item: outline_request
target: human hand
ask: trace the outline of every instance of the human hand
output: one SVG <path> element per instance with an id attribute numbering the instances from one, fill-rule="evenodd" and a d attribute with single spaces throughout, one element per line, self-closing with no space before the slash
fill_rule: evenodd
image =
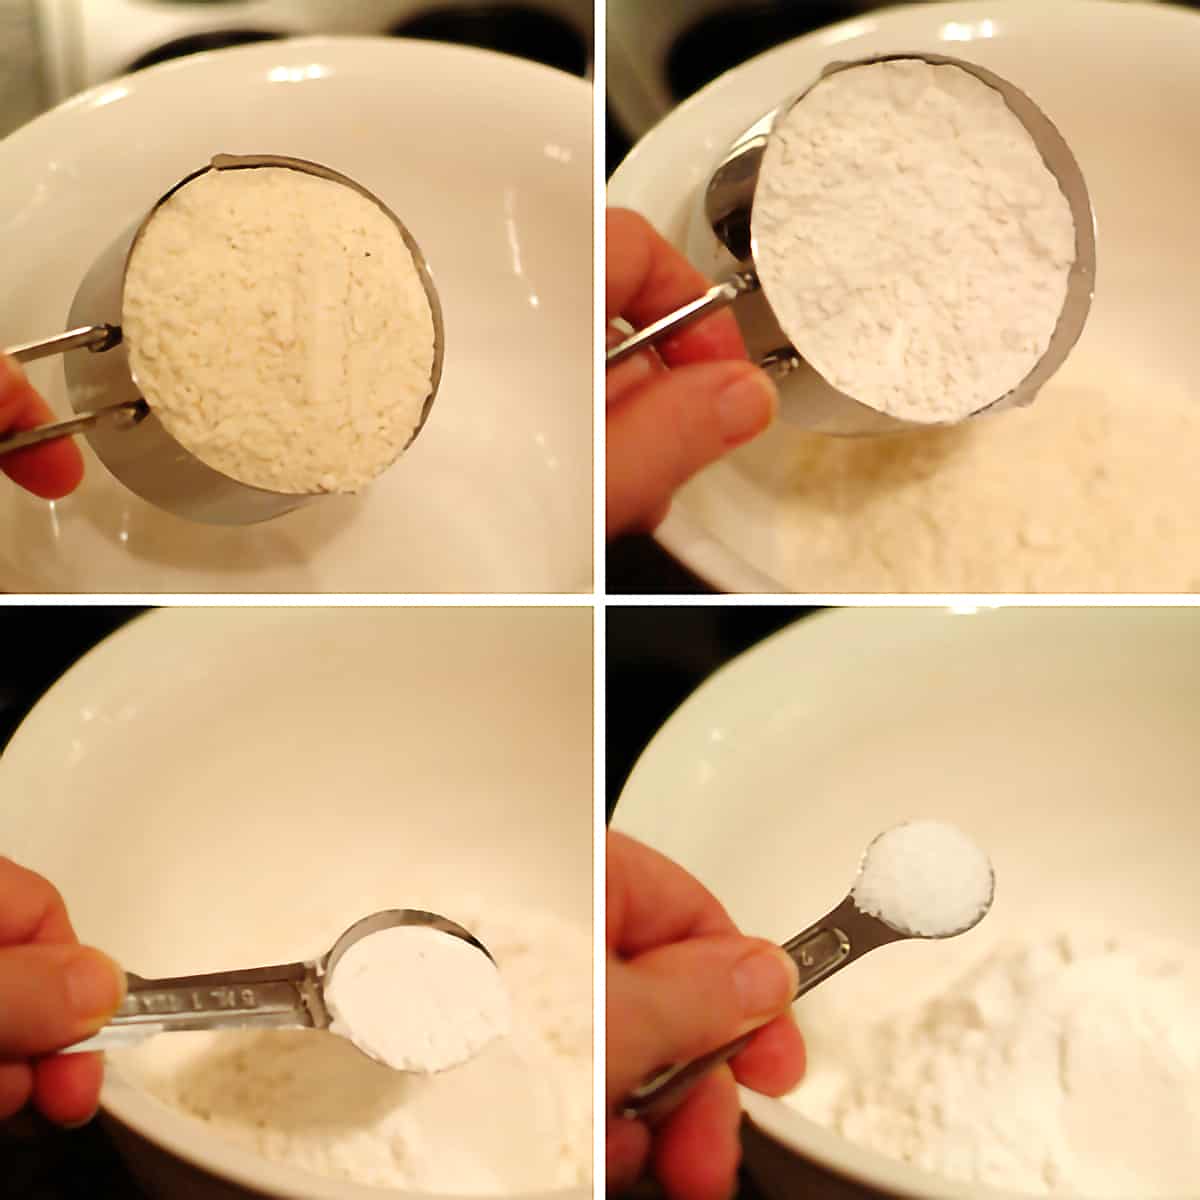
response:
<path id="1" fill-rule="evenodd" d="M 60 895 L 46 879 L 0 856 L 0 1120 L 15 1114 L 31 1101 L 50 1120 L 67 1125 L 83 1124 L 97 1111 L 102 1077 L 102 1055 L 96 1052 L 57 1056 L 52 1052 L 91 1035 L 105 1023 L 120 1004 L 125 990 L 125 975 L 111 959 L 96 950 L 80 946 Z"/>
<path id="2" fill-rule="evenodd" d="M 740 1106 L 734 1080 L 768 1095 L 781 1095 L 796 1085 L 805 1070 L 804 1044 L 789 1009 L 797 984 L 797 969 L 785 953 L 772 943 L 742 936 L 717 900 L 681 867 L 642 844 L 618 834 L 608 834 L 606 882 L 607 908 L 607 1167 L 610 1193 L 632 1185 L 649 1162 L 670 1200 L 727 1200 L 733 1193 L 739 1157 Z M 696 1084 L 681 1106 L 654 1128 L 615 1115 L 617 1104 L 663 1066 L 699 1057 L 754 1029 L 758 1030 L 741 1053 Z"/>
<path id="3" fill-rule="evenodd" d="M 44 499 L 60 499 L 78 487 L 83 475 L 83 460 L 78 448 L 70 438 L 63 438 L 0 457 L 0 469 L 23 488 Z M 0 434 L 25 430 L 53 421 L 55 416 L 29 382 L 19 364 L 0 354 Z"/>
<path id="4" fill-rule="evenodd" d="M 700 469 L 761 432 L 772 420 L 777 404 L 777 391 L 768 376 L 748 361 L 745 347 L 733 316 L 726 310 L 703 320 L 661 344 L 656 352 L 642 352 L 606 372 L 607 429 L 607 529 L 610 537 L 621 533 L 652 530 L 666 515 L 673 492 Z M 606 311 L 609 322 L 621 316 L 638 329 L 703 294 L 711 284 L 637 214 L 615 208 L 607 214 Z"/>

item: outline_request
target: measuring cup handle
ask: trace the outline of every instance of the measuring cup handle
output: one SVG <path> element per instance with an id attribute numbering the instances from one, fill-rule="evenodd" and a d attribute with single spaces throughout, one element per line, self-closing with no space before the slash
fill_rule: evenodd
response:
<path id="1" fill-rule="evenodd" d="M 712 288 L 701 297 L 640 330 L 606 352 L 606 367 L 611 367 L 640 351 L 656 345 L 666 338 L 699 320 L 726 307 L 740 296 L 756 290 L 759 285 L 756 276 L 748 272 L 738 274 Z"/>
<path id="2" fill-rule="evenodd" d="M 758 365 L 775 380 L 781 380 L 799 369 L 803 361 L 793 349 L 773 351 L 762 356 L 758 361 Z"/>
<path id="3" fill-rule="evenodd" d="M 90 1038 L 65 1048 L 63 1054 L 126 1047 L 161 1032 L 235 1027 L 248 1028 L 325 1027 L 328 1023 L 316 964 L 299 962 L 284 965 L 161 979 L 145 979 L 128 973 L 126 998 L 110 1022 Z"/>
<path id="4" fill-rule="evenodd" d="M 621 1108 L 621 1116 L 655 1123 L 663 1119 L 677 1108 L 700 1079 L 744 1049 L 754 1035 L 754 1031 L 686 1064 L 670 1068 L 632 1093 Z M 836 911 L 790 940 L 782 946 L 796 964 L 800 980 L 792 1000 L 796 999 L 852 960 L 851 940 L 834 920 L 840 910 Z"/>
<path id="5" fill-rule="evenodd" d="M 124 419 L 131 425 L 136 424 L 150 411 L 143 400 L 119 403 L 78 415 L 72 418 L 22 431 L 18 431 L 0 436 L 0 457 L 19 450 L 26 449 L 51 441 L 77 434 L 106 419 Z"/>
<path id="6" fill-rule="evenodd" d="M 79 327 L 45 339 L 9 347 L 3 350 L 4 355 L 18 362 L 23 363 L 81 348 L 86 348 L 97 352 L 107 350 L 119 343 L 122 335 L 119 327 L 108 325 L 96 325 Z"/>

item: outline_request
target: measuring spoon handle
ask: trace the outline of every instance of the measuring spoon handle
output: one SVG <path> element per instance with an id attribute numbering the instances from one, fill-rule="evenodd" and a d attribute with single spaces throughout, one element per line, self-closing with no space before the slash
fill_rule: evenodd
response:
<path id="1" fill-rule="evenodd" d="M 686 1064 L 670 1068 L 632 1093 L 621 1109 L 621 1115 L 631 1119 L 658 1121 L 674 1111 L 698 1081 L 715 1067 L 727 1061 L 745 1048 L 754 1035 L 754 1031 Z M 782 945 L 799 970 L 799 983 L 793 1001 L 851 960 L 851 942 L 846 933 L 831 921 L 836 912 Z"/>
<path id="2" fill-rule="evenodd" d="M 756 290 L 759 286 L 757 278 L 752 272 L 741 272 L 714 286 L 701 297 L 679 308 L 633 334 L 624 341 L 609 349 L 606 354 L 606 367 L 611 367 L 642 350 L 652 347 L 691 324 L 726 307 L 740 296 Z"/>
<path id="3" fill-rule="evenodd" d="M 63 1054 L 130 1046 L 161 1032 L 226 1028 L 268 1028 L 325 1027 L 329 1024 L 316 964 L 299 962 L 284 965 L 160 979 L 146 979 L 127 973 L 128 994 L 112 1020 L 92 1037 L 64 1049 Z"/>
<path id="4" fill-rule="evenodd" d="M 847 896 L 831 913 L 782 945 L 797 967 L 800 980 L 792 1001 L 798 999 L 821 982 L 873 949 L 907 937 L 857 908 L 852 896 Z M 709 1071 L 734 1056 L 747 1045 L 756 1031 L 752 1032 L 692 1062 L 669 1068 L 632 1093 L 620 1110 L 622 1116 L 654 1122 L 660 1120 L 678 1107 L 692 1087 Z"/>

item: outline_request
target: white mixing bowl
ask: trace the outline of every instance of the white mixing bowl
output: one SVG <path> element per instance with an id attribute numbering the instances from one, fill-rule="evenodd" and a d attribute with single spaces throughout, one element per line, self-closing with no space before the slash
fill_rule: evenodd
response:
<path id="1" fill-rule="evenodd" d="M 64 893 L 81 939 L 104 947 L 130 969 L 149 977 L 253 965 L 262 960 L 262 927 L 284 929 L 270 961 L 283 962 L 320 954 L 355 917 L 386 907 L 417 907 L 452 915 L 465 893 L 491 906 L 547 912 L 590 932 L 592 892 L 592 612 L 579 609 L 162 609 L 136 619 L 83 658 L 41 699 L 0 758 L 0 842 L 9 856 L 49 876 Z M 243 1197 L 234 1184 L 272 1196 L 347 1200 L 400 1194 L 323 1178 L 267 1161 L 160 1103 L 110 1068 L 102 1097 L 131 1165 L 158 1196 Z M 586 1200 L 590 1189 L 559 1192 L 560 1200 Z"/>
<path id="2" fill-rule="evenodd" d="M 1036 407 L 1097 395 L 1140 415 L 1111 437 L 1137 470 L 1137 435 L 1197 399 L 1194 382 L 1200 375 L 1200 339 L 1196 339 L 1193 298 L 1200 258 L 1194 198 L 1200 189 L 1200 157 L 1181 150 L 1200 143 L 1200 17 L 1174 5 L 1065 0 L 1043 3 L 982 1 L 912 4 L 870 13 L 780 46 L 730 71 L 671 113 L 640 142 L 611 180 L 608 203 L 636 209 L 686 253 L 695 197 L 735 138 L 766 112 L 809 82 L 830 62 L 923 50 L 964 58 L 996 72 L 1027 92 L 1059 126 L 1087 177 L 1098 222 L 1097 294 L 1087 328 L 1065 369 L 1043 390 Z M 810 501 L 793 511 L 797 481 L 809 478 L 797 446 L 798 431 L 781 421 L 763 437 L 702 473 L 681 491 L 657 537 L 672 554 L 716 587 L 729 592 L 857 592 L 881 590 L 843 577 L 837 566 L 859 511 Z M 1113 547 L 1169 537 L 1186 550 L 1197 538 L 1190 499 L 1170 506 L 1165 498 L 1154 518 L 1130 514 L 1107 529 Z M 1066 586 L 957 587 L 963 564 L 950 561 L 920 590 L 938 594 L 968 591 L 1168 591 L 1147 576 L 1111 589 L 1099 578 L 1105 565 L 1077 568 Z M 1052 486 L 1047 487 L 1028 535 L 1051 556 L 1068 556 L 1079 532 L 1060 520 Z M 937 517 L 941 529 L 972 522 L 971 503 L 953 511 L 943 502 Z M 1006 498 L 1002 480 L 980 488 L 977 504 L 1001 504 Z M 1190 478 L 1185 459 L 1149 482 Z M 891 484 L 898 514 L 905 512 L 907 476 Z M 1180 572 L 1161 566 L 1144 572 L 1178 578 Z M 830 493 L 844 485 L 830 469 Z M 903 547 L 885 546 L 879 553 L 904 554 Z"/>
<path id="3" fill-rule="evenodd" d="M 991 855 L 998 880 L 994 909 L 975 932 L 947 943 L 917 942 L 880 950 L 815 989 L 796 1006 L 815 1071 L 839 1049 L 821 1035 L 847 1014 L 866 1023 L 931 995 L 1001 938 L 1101 926 L 1171 939 L 1200 950 L 1195 917 L 1200 897 L 1194 850 L 1200 839 L 1200 808 L 1194 801 L 1200 749 L 1194 733 L 1200 705 L 1200 674 L 1188 649 L 1200 636 L 1200 613 L 1190 608 L 1016 608 L 977 612 L 882 608 L 827 612 L 790 626 L 719 671 L 670 718 L 640 759 L 615 810 L 614 826 L 679 860 L 719 897 L 745 931 L 782 941 L 825 913 L 848 892 L 863 846 L 880 830 L 917 815 L 946 819 L 968 830 Z M 749 1164 L 772 1197 L 888 1195 L 917 1198 L 997 1197 L 995 1190 L 957 1185 L 861 1148 L 804 1118 L 787 1104 L 742 1090 L 747 1111 L 766 1138 L 751 1142 Z"/>
<path id="4" fill-rule="evenodd" d="M 60 332 L 81 278 L 99 253 L 167 189 L 219 153 L 280 154 L 320 162 L 362 183 L 400 216 L 421 246 L 437 286 L 446 328 L 444 376 L 429 423 L 402 459 L 357 497 L 334 497 L 259 526 L 232 529 L 191 523 L 155 509 L 119 485 L 85 446 L 88 472 L 80 490 L 53 506 L 8 487 L 0 492 L 0 587 L 7 591 L 105 593 L 510 593 L 591 591 L 592 540 L 592 88 L 580 79 L 512 56 L 408 38 L 293 38 L 190 56 L 99 85 L 0 140 L 0 246 L 7 282 L 0 294 L 0 347 Z M 62 417 L 69 414 L 60 359 L 31 365 L 30 376 Z"/>

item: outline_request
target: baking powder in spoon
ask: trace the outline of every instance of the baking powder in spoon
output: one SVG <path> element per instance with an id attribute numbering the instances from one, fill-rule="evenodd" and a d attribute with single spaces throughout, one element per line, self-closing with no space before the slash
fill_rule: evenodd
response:
<path id="1" fill-rule="evenodd" d="M 330 1030 L 349 1039 L 362 1050 L 395 1069 L 425 1073 L 440 1072 L 467 1061 L 495 1039 L 508 1035 L 510 1024 L 509 1001 L 497 969 L 487 955 L 463 939 L 427 926 L 394 926 L 369 935 L 352 945 L 336 963 L 324 990 L 332 1019 Z"/>

